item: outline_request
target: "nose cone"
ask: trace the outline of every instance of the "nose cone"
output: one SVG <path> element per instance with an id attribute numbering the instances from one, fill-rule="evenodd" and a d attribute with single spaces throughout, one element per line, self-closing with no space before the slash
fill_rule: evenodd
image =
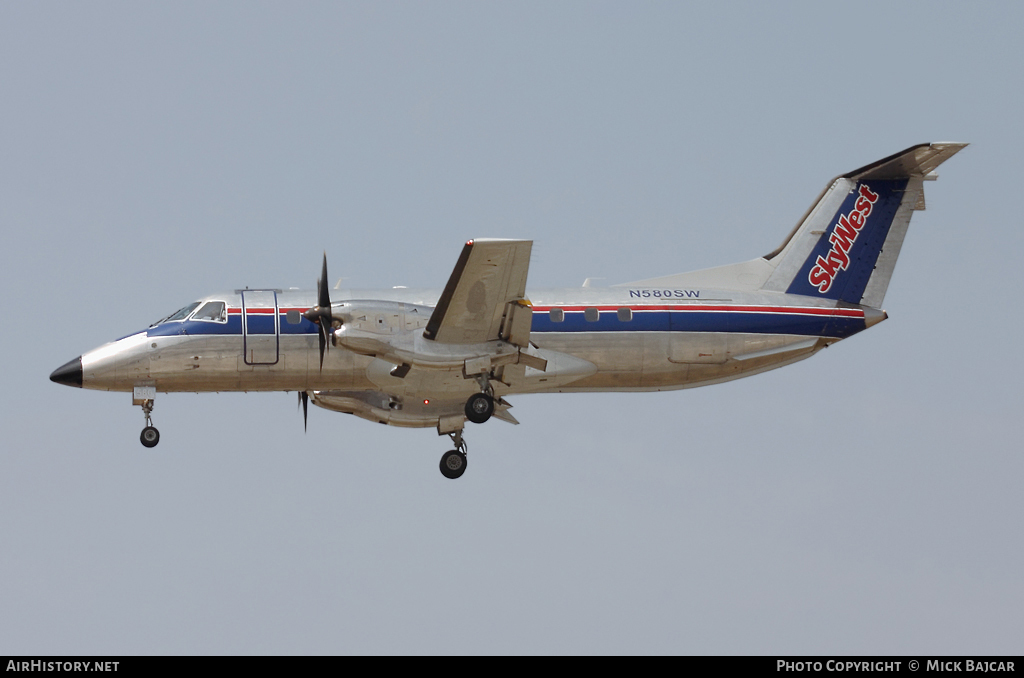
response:
<path id="1" fill-rule="evenodd" d="M 51 381 L 68 386 L 82 387 L 83 381 L 83 371 L 81 356 L 68 362 L 55 370 L 50 376 Z"/>

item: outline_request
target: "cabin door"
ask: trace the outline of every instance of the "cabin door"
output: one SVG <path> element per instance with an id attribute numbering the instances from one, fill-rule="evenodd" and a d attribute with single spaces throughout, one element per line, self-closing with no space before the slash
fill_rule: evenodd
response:
<path id="1" fill-rule="evenodd" d="M 244 361 L 250 365 L 271 365 L 278 363 L 280 329 L 277 297 L 275 290 L 242 290 L 242 297 Z"/>

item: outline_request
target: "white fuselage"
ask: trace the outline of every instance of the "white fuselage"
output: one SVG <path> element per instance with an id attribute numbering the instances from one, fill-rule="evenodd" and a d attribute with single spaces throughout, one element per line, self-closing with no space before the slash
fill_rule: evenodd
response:
<path id="1" fill-rule="evenodd" d="M 435 426 L 441 417 L 457 415 L 468 395 L 479 389 L 476 381 L 466 377 L 463 362 L 475 352 L 497 355 L 519 349 L 499 341 L 478 347 L 460 347 L 447 363 L 415 364 L 403 378 L 391 375 L 395 366 L 416 356 L 445 354 L 443 348 L 421 336 L 440 291 L 394 289 L 366 291 L 335 291 L 334 312 L 344 319 L 320 367 L 317 326 L 299 315 L 315 304 L 315 293 L 295 290 L 248 290 L 209 296 L 196 306 L 200 310 L 210 301 L 224 302 L 226 316 L 213 320 L 189 316 L 164 322 L 82 355 L 82 387 L 127 392 L 138 386 L 153 386 L 158 392 L 257 391 L 307 391 L 320 406 L 395 425 Z M 528 295 L 533 304 L 530 354 L 548 362 L 544 371 L 523 364 L 505 365 L 493 381 L 495 396 L 547 392 L 671 390 L 711 384 L 755 374 L 803 359 L 825 346 L 861 330 L 884 317 L 876 310 L 782 293 L 610 287 L 537 290 Z M 393 347 L 389 352 L 373 346 Z"/>

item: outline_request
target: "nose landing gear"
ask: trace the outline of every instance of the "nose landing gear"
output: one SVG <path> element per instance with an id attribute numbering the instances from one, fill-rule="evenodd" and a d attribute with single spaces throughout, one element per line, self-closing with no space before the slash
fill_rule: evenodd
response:
<path id="1" fill-rule="evenodd" d="M 154 404 L 153 399 L 148 399 L 143 401 L 141 405 L 145 419 L 146 425 L 140 435 L 140 440 L 143 446 L 149 448 L 153 448 L 158 444 L 160 437 L 159 431 L 152 425 L 151 414 Z"/>

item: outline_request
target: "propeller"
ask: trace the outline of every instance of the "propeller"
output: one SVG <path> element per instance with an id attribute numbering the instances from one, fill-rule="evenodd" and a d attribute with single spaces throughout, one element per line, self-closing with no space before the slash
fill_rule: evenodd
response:
<path id="1" fill-rule="evenodd" d="M 303 412 L 304 424 L 304 431 L 308 431 L 308 403 L 309 397 L 307 391 L 298 391 L 298 399 Z"/>
<path id="2" fill-rule="evenodd" d="M 329 349 L 328 337 L 332 329 L 333 317 L 331 311 L 331 303 L 328 284 L 327 259 L 325 251 L 323 261 L 322 274 L 318 282 L 318 294 L 317 305 L 304 312 L 302 316 L 319 325 L 319 342 L 320 370 L 322 370 L 325 352 Z"/>

